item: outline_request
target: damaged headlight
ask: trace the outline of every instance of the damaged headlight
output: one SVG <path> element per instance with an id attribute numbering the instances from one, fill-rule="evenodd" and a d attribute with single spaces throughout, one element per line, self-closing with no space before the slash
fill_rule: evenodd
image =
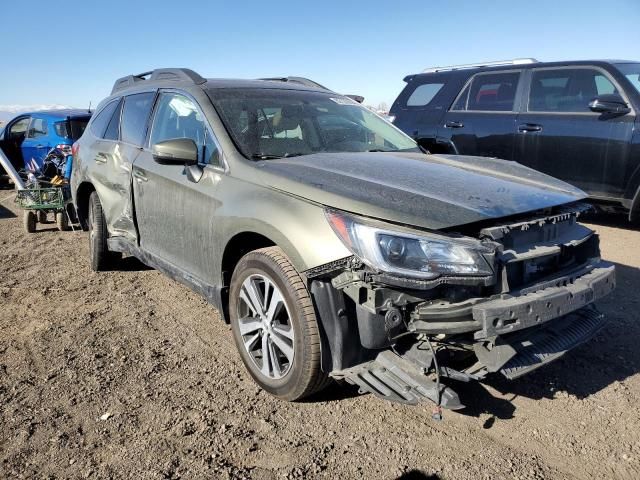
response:
<path id="1" fill-rule="evenodd" d="M 465 276 L 492 276 L 492 269 L 481 253 L 492 253 L 477 240 L 466 238 L 456 238 L 423 232 L 413 232 L 405 231 L 400 227 L 382 224 L 331 210 L 326 210 L 326 217 L 334 230 L 348 248 L 366 264 L 376 270 L 407 277 L 426 279 L 433 279 L 442 275 Z"/>

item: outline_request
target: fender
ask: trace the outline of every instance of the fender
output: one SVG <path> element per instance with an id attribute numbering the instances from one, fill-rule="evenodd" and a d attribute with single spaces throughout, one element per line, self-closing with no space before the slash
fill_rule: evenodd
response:
<path id="1" fill-rule="evenodd" d="M 233 238 L 242 233 L 254 233 L 267 238 L 282 249 L 298 272 L 329 263 L 352 255 L 332 229 L 325 217 L 323 206 L 273 188 L 265 187 L 260 188 L 255 184 L 249 183 L 226 175 L 219 184 L 218 198 L 224 198 L 225 202 L 217 208 L 214 218 L 220 255 L 215 260 L 216 277 L 213 283 L 222 284 L 222 253 Z"/>

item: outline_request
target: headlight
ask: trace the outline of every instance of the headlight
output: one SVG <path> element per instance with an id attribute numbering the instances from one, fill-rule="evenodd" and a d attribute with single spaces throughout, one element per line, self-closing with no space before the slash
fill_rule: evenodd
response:
<path id="1" fill-rule="evenodd" d="M 461 276 L 488 276 L 494 273 L 482 254 L 491 252 L 476 239 L 454 238 L 429 233 L 404 231 L 399 227 L 381 224 L 327 209 L 326 215 L 329 222 L 336 233 L 350 250 L 366 264 L 376 270 L 407 277 L 426 279 L 433 279 L 442 275 Z"/>

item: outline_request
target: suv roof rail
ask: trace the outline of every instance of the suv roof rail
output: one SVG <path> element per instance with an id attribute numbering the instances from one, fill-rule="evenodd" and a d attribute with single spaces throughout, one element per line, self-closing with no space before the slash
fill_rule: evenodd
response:
<path id="1" fill-rule="evenodd" d="M 132 86 L 143 81 L 186 81 L 195 84 L 202 84 L 206 82 L 206 79 L 202 77 L 197 73 L 192 70 L 185 68 L 164 68 L 133 75 L 129 75 L 118 79 L 114 84 L 111 94 Z"/>
<path id="2" fill-rule="evenodd" d="M 332 91 L 324 86 L 310 79 L 304 77 L 290 76 L 285 77 L 280 77 L 260 78 L 257 80 L 272 81 L 276 81 L 296 83 L 311 87 L 318 88 L 329 91 Z"/>
<path id="3" fill-rule="evenodd" d="M 423 70 L 422 73 L 431 73 L 463 69 L 487 67 L 509 65 L 518 65 L 538 63 L 538 60 L 534 58 L 516 58 L 518 59 L 495 61 L 485 62 L 470 64 L 455 65 L 436 67 L 430 67 Z"/>

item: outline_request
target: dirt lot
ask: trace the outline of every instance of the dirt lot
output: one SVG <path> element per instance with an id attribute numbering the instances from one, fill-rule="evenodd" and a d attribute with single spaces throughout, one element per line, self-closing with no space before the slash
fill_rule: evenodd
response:
<path id="1" fill-rule="evenodd" d="M 358 395 L 352 388 L 336 386 L 306 403 L 290 404 L 277 401 L 254 386 L 235 351 L 230 331 L 215 311 L 197 295 L 132 259 L 124 259 L 121 270 L 99 274 L 89 271 L 87 235 L 79 232 L 57 233 L 50 223 L 31 236 L 23 232 L 20 213 L 13 206 L 12 193 L 0 192 L 0 256 L 0 478 L 420 478 L 441 479 L 522 478 L 640 478 L 640 324 L 637 317 L 640 304 L 640 232 L 626 229 L 623 222 L 595 226 L 601 235 L 604 256 L 618 265 L 618 290 L 600 306 L 611 320 L 606 331 L 562 360 L 523 379 L 511 383 L 498 377 L 457 389 L 469 408 L 459 413 L 446 412 L 442 423 L 431 420 L 431 406 L 405 407 Z"/>

